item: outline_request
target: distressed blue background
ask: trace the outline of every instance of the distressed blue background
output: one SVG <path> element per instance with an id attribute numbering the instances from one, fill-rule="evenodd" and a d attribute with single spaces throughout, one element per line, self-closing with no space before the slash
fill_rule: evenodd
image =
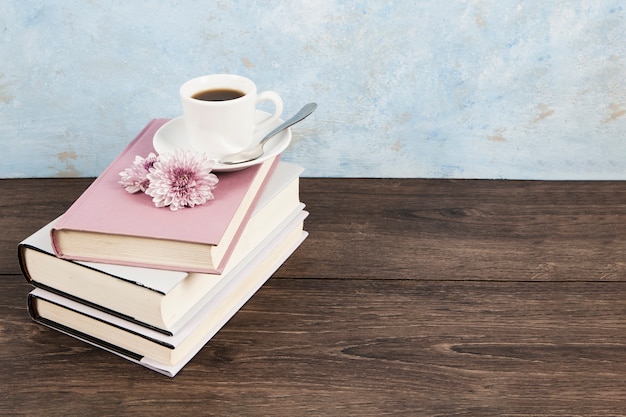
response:
<path id="1" fill-rule="evenodd" d="M 287 117 L 308 101 L 317 101 L 320 107 L 309 119 L 294 128 L 294 141 L 283 158 L 303 164 L 306 176 L 422 177 L 538 179 L 626 179 L 626 127 L 625 12 L 622 0 L 555 1 L 487 0 L 460 1 L 444 0 L 398 1 L 358 0 L 192 1 L 4 0 L 0 6 L 0 139 L 3 150 L 0 165 L 0 177 L 95 176 L 105 167 L 151 118 L 180 116 L 178 88 L 185 80 L 199 75 L 222 72 L 242 74 L 255 80 L 261 90 L 272 89 L 283 95 Z"/>

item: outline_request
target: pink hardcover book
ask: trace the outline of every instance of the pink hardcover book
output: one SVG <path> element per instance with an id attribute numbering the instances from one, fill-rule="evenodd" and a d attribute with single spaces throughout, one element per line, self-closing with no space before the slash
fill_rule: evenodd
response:
<path id="1" fill-rule="evenodd" d="M 217 187 L 213 190 L 214 198 L 203 205 L 172 211 L 167 208 L 156 208 L 148 195 L 142 193 L 130 194 L 119 183 L 119 173 L 131 165 L 136 155 L 144 157 L 155 151 L 152 145 L 153 135 L 168 119 L 154 119 L 142 131 L 84 192 L 60 218 L 51 230 L 52 245 L 57 256 L 67 259 L 149 267 L 190 272 L 217 273 L 221 272 L 249 218 L 261 191 L 278 162 L 279 156 L 239 171 L 215 173 L 219 180 Z"/>

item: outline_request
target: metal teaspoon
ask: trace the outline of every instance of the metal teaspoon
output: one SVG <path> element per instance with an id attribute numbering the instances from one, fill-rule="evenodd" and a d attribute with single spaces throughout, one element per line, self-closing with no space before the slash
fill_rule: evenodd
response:
<path id="1" fill-rule="evenodd" d="M 261 157 L 264 153 L 263 147 L 264 147 L 268 140 L 283 130 L 299 122 L 311 114 L 317 107 L 317 103 L 308 103 L 297 113 L 292 117 L 284 122 L 266 135 L 257 145 L 249 149 L 225 156 L 218 161 L 220 163 L 229 165 L 247 162 Z"/>

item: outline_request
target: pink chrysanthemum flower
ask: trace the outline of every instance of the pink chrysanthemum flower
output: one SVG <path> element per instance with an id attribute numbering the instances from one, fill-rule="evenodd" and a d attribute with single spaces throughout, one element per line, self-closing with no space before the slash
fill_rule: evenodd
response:
<path id="1" fill-rule="evenodd" d="M 135 193 L 140 191 L 145 192 L 149 185 L 149 181 L 147 175 L 157 160 L 157 156 L 153 153 L 150 153 L 145 159 L 140 156 L 136 156 L 132 166 L 119 173 L 122 179 L 118 182 L 130 193 Z"/>
<path id="2" fill-rule="evenodd" d="M 169 207 L 173 212 L 185 206 L 192 207 L 203 204 L 207 201 L 214 199 L 212 191 L 218 182 L 218 178 L 211 172 L 214 162 L 205 155 L 186 150 L 177 149 L 174 154 L 165 154 L 161 155 L 147 176 L 150 183 L 145 193 L 152 197 L 154 204 L 158 207 Z"/>

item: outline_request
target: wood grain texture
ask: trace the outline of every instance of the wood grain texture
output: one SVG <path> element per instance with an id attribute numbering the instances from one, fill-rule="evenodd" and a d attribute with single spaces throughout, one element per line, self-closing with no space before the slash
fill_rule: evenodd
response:
<path id="1" fill-rule="evenodd" d="M 445 180 L 343 179 L 309 180 L 305 181 L 302 194 L 311 214 L 307 227 L 316 238 L 306 241 L 297 265 L 290 262 L 289 277 L 331 277 L 372 279 L 475 280 L 624 280 L 626 275 L 626 185 L 622 182 L 561 182 Z"/>
<path id="2" fill-rule="evenodd" d="M 626 229 L 626 188 L 623 183 L 322 179 L 303 179 L 301 195 L 311 213 L 305 225 L 311 236 L 276 274 L 173 380 L 31 322 L 24 307 L 30 287 L 19 274 L 14 258 L 16 243 L 63 211 L 91 181 L 84 180 L 0 180 L 2 195 L 16 195 L 14 205 L 2 200 L 0 220 L 2 226 L 0 292 L 0 354 L 4 377 L 0 381 L 0 415 L 273 415 L 416 415 L 449 416 L 623 415 L 626 408 Z"/>

